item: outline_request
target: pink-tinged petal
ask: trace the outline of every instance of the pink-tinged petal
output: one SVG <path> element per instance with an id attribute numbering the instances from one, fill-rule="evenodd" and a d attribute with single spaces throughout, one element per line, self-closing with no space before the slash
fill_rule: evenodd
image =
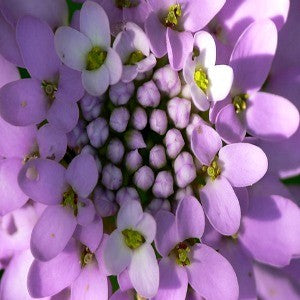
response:
<path id="1" fill-rule="evenodd" d="M 107 54 L 105 65 L 109 72 L 109 77 L 110 85 L 114 85 L 114 84 L 118 83 L 121 78 L 122 72 L 122 63 L 120 58 L 118 54 L 114 49 L 110 48 L 109 47 Z"/>
<path id="2" fill-rule="evenodd" d="M 91 49 L 92 45 L 89 39 L 85 35 L 78 31 L 70 27 L 62 26 L 56 30 L 54 40 L 56 52 L 64 64 L 73 69 L 80 71 L 86 69 L 86 56 Z"/>
<path id="3" fill-rule="evenodd" d="M 127 200 L 121 207 L 118 213 L 117 220 L 117 225 L 120 230 L 122 230 L 130 227 L 134 227 L 142 220 L 143 216 L 143 211 L 140 202 L 133 200 Z"/>
<path id="4" fill-rule="evenodd" d="M 232 101 L 230 95 L 223 100 L 224 101 L 212 102 L 211 105 L 209 112 L 209 120 L 213 125 L 214 123 L 215 125 L 217 116 L 222 109 L 226 106 L 232 103 Z"/>
<path id="5" fill-rule="evenodd" d="M 224 235 L 231 235 L 235 234 L 238 230 L 240 225 L 241 215 L 241 211 L 238 199 L 234 192 L 234 191 L 227 179 L 223 176 L 219 176 L 216 180 L 209 180 L 204 187 L 200 189 L 200 199 L 205 213 L 210 222 L 215 229 L 219 232 Z"/>
<path id="6" fill-rule="evenodd" d="M 52 29 L 55 29 L 60 26 L 67 23 L 68 13 L 68 9 L 67 5 L 64 1 L 58 0 L 45 0 L 41 3 L 40 1 L 36 0 L 23 1 L 21 0 L 4 0 L 1 4 L 1 8 L 4 15 L 7 20 L 14 26 L 16 26 L 17 22 L 21 17 L 26 15 L 30 15 L 45 21 L 49 24 Z"/>
<path id="7" fill-rule="evenodd" d="M 178 232 L 175 220 L 175 216 L 171 213 L 167 211 L 161 210 L 155 215 L 155 217 L 157 225 L 157 231 L 155 239 L 155 245 L 158 252 L 164 257 L 168 256 L 169 252 L 175 247 L 177 243 L 181 242 L 178 235 Z"/>
<path id="8" fill-rule="evenodd" d="M 236 275 L 230 263 L 220 254 L 213 249 L 203 244 L 193 246 L 193 252 L 191 260 L 191 265 L 186 267 L 190 286 L 206 299 L 223 300 L 223 299 L 234 300 L 238 299 L 239 291 L 238 283 Z"/>
<path id="9" fill-rule="evenodd" d="M 193 152 L 200 162 L 204 165 L 209 166 L 216 155 L 222 146 L 222 142 L 220 137 L 216 131 L 211 127 L 205 124 L 201 124 L 193 130 L 191 140 L 191 147 Z"/>
<path id="10" fill-rule="evenodd" d="M 222 171 L 222 175 L 227 178 L 230 183 L 235 187 L 243 187 L 251 185 L 255 183 L 261 179 L 265 174 L 268 168 L 268 162 L 267 157 L 263 151 L 258 147 L 254 145 L 246 143 L 237 143 L 235 144 L 227 145 L 222 148 L 219 152 L 219 158 L 223 165 Z"/>
<path id="11" fill-rule="evenodd" d="M 49 124 L 46 124 L 38 130 L 36 139 L 37 141 L 39 152 L 41 158 L 47 158 L 52 159 L 58 162 L 63 158 L 66 152 L 67 148 L 67 139 L 66 134 L 56 129 Z"/>
<path id="12" fill-rule="evenodd" d="M 56 99 L 51 106 L 49 110 L 47 115 L 47 119 L 51 125 L 57 129 L 63 131 L 61 132 L 67 133 L 74 129 L 78 121 L 79 117 L 79 112 L 78 105 L 75 103 L 65 101 L 58 99 Z"/>
<path id="13" fill-rule="evenodd" d="M 123 65 L 122 77 L 121 75 L 121 80 L 126 83 L 130 82 L 134 80 L 138 74 L 138 69 L 137 65 L 125 65 L 124 67 Z"/>
<path id="14" fill-rule="evenodd" d="M 157 15 L 153 12 L 151 12 L 146 20 L 145 25 L 145 31 L 149 39 L 150 45 L 151 50 L 157 58 L 160 58 L 164 56 L 167 52 L 167 47 L 166 36 L 167 30 L 160 21 Z"/>
<path id="15" fill-rule="evenodd" d="M 247 213 L 243 218 L 242 223 L 242 229 L 239 235 L 241 242 L 257 261 L 272 265 L 278 267 L 282 267 L 288 265 L 293 255 L 299 255 L 300 251 L 300 236 L 299 231 L 300 227 L 299 223 L 300 219 L 300 211 L 298 206 L 291 200 L 277 195 L 268 195 L 270 196 L 251 197 L 249 204 L 249 209 Z"/>
<path id="16" fill-rule="evenodd" d="M 14 126 L 10 124 L 5 121 L 0 117 L 0 155 L 4 157 L 17 157 L 22 158 L 32 151 L 33 149 L 37 131 L 36 126 L 35 125 L 23 127 L 18 126 Z"/>
<path id="17" fill-rule="evenodd" d="M 246 187 L 242 187 L 238 188 L 234 188 L 234 191 L 239 201 L 240 207 L 241 207 L 241 211 L 242 215 L 246 214 L 248 210 L 249 204 L 249 195 L 248 191 Z"/>
<path id="18" fill-rule="evenodd" d="M 158 290 L 159 282 L 159 270 L 158 263 L 156 258 L 155 253 L 151 245 L 147 243 L 136 249 L 133 253 L 131 262 L 128 269 L 129 275 L 133 286 L 139 295 L 146 298 L 150 298 L 155 296 Z"/>
<path id="19" fill-rule="evenodd" d="M 61 65 L 59 72 L 59 76 L 58 89 L 56 93 L 55 92 L 55 97 L 64 101 L 67 101 L 72 103 L 76 102 L 81 99 L 84 95 L 84 89 L 82 85 L 81 76 L 81 72 L 71 69 L 64 65 Z"/>
<path id="20" fill-rule="evenodd" d="M 212 35 L 205 31 L 198 31 L 194 36 L 194 46 L 196 46 L 199 50 L 199 56 L 195 58 L 199 64 L 204 67 L 207 68 L 214 66 L 216 62 L 216 45 Z"/>
<path id="21" fill-rule="evenodd" d="M 237 114 L 232 104 L 229 104 L 227 105 L 221 109 L 217 116 L 216 121 L 216 129 L 217 131 L 225 142 L 230 143 L 242 142 L 246 135 L 246 130 L 245 125 L 241 116 Z"/>
<path id="22" fill-rule="evenodd" d="M 210 102 L 209 102 L 206 94 L 193 82 L 192 82 L 190 86 L 190 90 L 193 103 L 196 107 L 198 109 L 201 111 L 205 111 L 209 109 L 210 105 Z"/>
<path id="23" fill-rule="evenodd" d="M 229 93 L 232 86 L 233 78 L 234 77 L 232 68 L 230 66 L 224 65 L 217 65 L 212 67 L 211 67 L 207 70 L 207 74 L 209 82 L 208 94 L 210 99 L 213 101 L 219 101 L 224 100 Z"/>
<path id="24" fill-rule="evenodd" d="M 79 196 L 84 198 L 88 196 L 92 192 L 96 185 L 98 180 L 98 171 L 97 166 L 95 160 L 93 156 L 89 154 L 80 154 L 73 159 L 69 165 L 66 174 L 66 179 L 68 182 Z"/>
<path id="25" fill-rule="evenodd" d="M 7 159 L 1 160 L 0 165 L 0 217 L 14 210 L 23 206 L 28 200 L 28 196 L 23 193 L 18 184 L 18 174 L 22 167 L 22 163 L 21 159 L 17 158 L 11 158 Z"/>
<path id="26" fill-rule="evenodd" d="M 85 89 L 90 95 L 95 96 L 100 96 L 105 93 L 109 86 L 110 82 L 110 74 L 109 70 L 106 65 L 107 64 L 103 64 L 98 70 L 92 71 L 84 70 L 82 73 L 82 83 Z"/>
<path id="27" fill-rule="evenodd" d="M 75 238 L 90 249 L 90 251 L 94 253 L 97 249 L 101 241 L 103 232 L 103 226 L 102 219 L 96 218 L 93 222 L 85 226 L 79 225 L 78 225 L 74 233 L 74 238 Z"/>
<path id="28" fill-rule="evenodd" d="M 90 199 L 86 199 L 80 198 L 79 201 L 78 205 L 78 209 L 77 220 L 78 224 L 83 225 L 87 225 L 94 221 L 95 217 L 95 208 L 93 203 Z"/>
<path id="29" fill-rule="evenodd" d="M 132 252 L 130 248 L 126 246 L 122 234 L 119 230 L 115 230 L 108 238 L 104 246 L 103 257 L 103 261 L 105 265 L 106 270 L 111 274 L 116 275 L 120 274 L 125 268 L 129 266 L 132 256 Z"/>
<path id="30" fill-rule="evenodd" d="M 285 299 L 294 300 L 298 300 L 300 296 L 300 292 L 299 285 L 296 284 L 291 280 L 283 273 L 281 269 L 271 267 L 259 264 L 254 264 L 254 271 L 257 288 L 257 295 L 262 299 L 269 299 L 278 300 Z"/>
<path id="31" fill-rule="evenodd" d="M 47 207 L 39 219 L 32 231 L 30 246 L 31 246 L 31 251 L 35 258 L 44 261 L 48 261 L 52 259 L 60 253 L 66 246 L 70 240 L 75 230 L 77 222 L 73 212 L 70 208 L 58 205 Z"/>
<path id="32" fill-rule="evenodd" d="M 106 13 L 100 5 L 92 1 L 88 1 L 84 3 L 80 12 L 80 31 L 86 35 L 91 41 L 93 45 L 98 46 L 106 50 L 110 45 L 110 34 L 109 21 Z"/>
<path id="33" fill-rule="evenodd" d="M 18 178 L 18 182 L 20 187 L 25 194 L 30 198 L 35 201 L 40 202 L 47 205 L 54 205 L 59 204 L 62 200 L 64 191 L 66 190 L 65 172 L 65 168 L 57 162 L 47 159 L 32 159 L 27 162 L 23 167 L 19 173 Z"/>
<path id="34" fill-rule="evenodd" d="M 162 1 L 152 0 L 148 0 L 148 2 L 153 11 L 154 11 L 158 13 L 164 13 L 168 10 L 170 6 L 176 3 L 176 0 L 168 0 Z"/>
<path id="35" fill-rule="evenodd" d="M 5 274 L 3 276 L 1 280 L 1 284 L 0 297 L 3 300 L 12 300 L 17 299 L 28 300 L 32 300 L 32 297 L 29 295 L 27 287 L 27 277 L 28 271 L 32 262 L 34 258 L 30 252 L 30 250 L 26 250 L 15 255 L 10 262 L 8 266 L 5 270 Z"/>
<path id="36" fill-rule="evenodd" d="M 28 277 L 28 289 L 31 296 L 35 298 L 41 297 L 45 297 L 54 295 L 61 291 L 65 288 L 69 286 L 78 277 L 81 272 L 80 255 L 78 246 L 73 238 L 61 253 L 53 259 L 47 262 L 43 262 L 36 260 L 34 260 L 29 270 Z"/>
<path id="37" fill-rule="evenodd" d="M 250 257 L 245 254 L 245 251 L 237 241 L 228 240 L 221 248 L 218 252 L 228 260 L 233 268 L 237 276 L 239 287 L 239 299 L 252 299 L 252 300 L 256 299 L 256 288 L 254 275 L 253 270 L 253 261 Z"/>
<path id="38" fill-rule="evenodd" d="M 142 218 L 138 223 L 135 228 L 138 231 L 142 233 L 147 243 L 151 244 L 155 237 L 156 233 L 156 223 L 153 217 L 148 213 L 144 213 Z"/>
<path id="39" fill-rule="evenodd" d="M 1 70 L 0 77 L 0 88 L 10 82 L 20 79 L 20 75 L 16 66 L 10 62 L 8 61 L 0 54 L 0 66 Z M 0 52 L 1 54 L 1 50 L 0 48 Z"/>
<path id="40" fill-rule="evenodd" d="M 205 222 L 205 218 L 203 210 L 201 205 L 195 197 L 191 196 L 187 196 L 182 199 L 177 207 L 176 212 L 176 217 L 175 221 L 177 226 L 178 235 L 180 240 L 183 241 L 190 238 L 201 238 L 203 234 L 204 230 Z"/>
<path id="41" fill-rule="evenodd" d="M 233 69 L 234 75 L 234 87 L 243 93 L 258 91 L 262 86 L 266 79 L 270 69 L 277 46 L 277 31 L 276 27 L 272 21 L 267 19 L 252 23 L 243 33 L 238 40 L 235 46 L 230 59 L 230 65 Z"/>
<path id="42" fill-rule="evenodd" d="M 291 137 L 296 131 L 299 125 L 299 112 L 295 105 L 283 97 L 267 93 L 258 92 L 249 98 L 249 106 L 246 111 L 245 118 L 247 126 L 247 131 L 252 135 L 259 138 L 272 141 L 277 141 Z"/>
<path id="43" fill-rule="evenodd" d="M 194 83 L 194 75 L 196 66 L 196 62 L 193 57 L 193 53 L 190 53 L 187 57 L 187 58 L 183 66 L 183 77 L 185 81 L 188 85 L 190 85 Z"/>
<path id="44" fill-rule="evenodd" d="M 24 65 L 16 39 L 15 35 L 15 31 L 13 27 L 8 23 L 2 15 L 0 12 L 0 52 L 2 56 L 10 62 L 20 67 L 23 67 Z"/>
<path id="45" fill-rule="evenodd" d="M 177 300 L 181 300 L 186 298 L 188 283 L 187 273 L 186 269 L 178 265 L 177 266 L 175 261 L 168 258 L 162 258 L 159 263 L 159 276 L 160 274 L 159 283 L 159 287 L 158 292 L 152 300 L 168 299 Z"/>
<path id="46" fill-rule="evenodd" d="M 95 260 L 85 266 L 76 280 L 72 283 L 71 288 L 71 300 L 79 300 L 100 299 L 108 299 L 108 282 L 106 277 L 103 272 L 100 271 Z"/>
<path id="47" fill-rule="evenodd" d="M 16 37 L 21 53 L 25 66 L 28 70 L 31 76 L 32 77 L 41 80 L 53 80 L 58 75 L 58 71 L 61 64 L 60 60 L 56 53 L 54 45 L 54 35 L 52 30 L 47 23 L 31 16 L 23 16 L 18 22 L 16 29 Z"/>
<path id="48" fill-rule="evenodd" d="M 122 291 L 126 291 L 132 289 L 133 289 L 133 287 L 129 277 L 129 274 L 127 269 L 126 269 L 121 273 L 119 274 L 117 278 L 119 286 Z"/>
<path id="49" fill-rule="evenodd" d="M 189 32 L 180 32 L 170 29 L 172 28 L 167 28 L 166 39 L 168 56 L 169 58 L 170 64 L 174 70 L 180 70 L 182 69 L 187 58 L 190 53 L 192 52 L 193 48 L 193 37 L 191 33 Z"/>
<path id="50" fill-rule="evenodd" d="M 130 300 L 134 299 L 134 292 L 131 290 L 123 292 L 124 291 L 118 290 L 108 299 L 111 300 Z"/>
<path id="51" fill-rule="evenodd" d="M 183 13 L 180 19 L 182 22 L 184 30 L 188 31 L 195 32 L 201 29 L 207 25 L 219 11 L 223 6 L 226 1 L 224 0 L 217 0 L 213 1 L 207 0 L 203 0 L 199 2 L 198 0 L 184 0 L 182 6 L 182 11 Z M 199 12 L 201 12 L 201 17 L 199 17 Z"/>
<path id="52" fill-rule="evenodd" d="M 41 82 L 37 80 L 29 78 L 31 79 L 24 79 L 15 81 L 8 84 L 1 88 L 0 93 L 0 112 L 3 119 L 13 125 L 18 126 L 26 126 L 40 123 L 45 119 L 49 104 L 47 99 L 41 87 Z"/>

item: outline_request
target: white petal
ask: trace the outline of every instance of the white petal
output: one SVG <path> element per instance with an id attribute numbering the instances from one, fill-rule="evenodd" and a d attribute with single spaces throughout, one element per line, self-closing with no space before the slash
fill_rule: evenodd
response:
<path id="1" fill-rule="evenodd" d="M 205 93 L 194 83 L 193 82 L 190 86 L 190 90 L 193 102 L 196 107 L 201 111 L 205 111 L 209 109 L 210 104 Z"/>
<path id="2" fill-rule="evenodd" d="M 114 49 L 110 48 L 109 47 L 107 54 L 106 60 L 105 61 L 105 65 L 107 68 L 109 72 L 110 85 L 112 85 L 116 84 L 120 80 L 122 73 L 122 63 L 120 58 L 118 54 Z"/>
<path id="3" fill-rule="evenodd" d="M 141 205 L 138 201 L 132 200 L 127 200 L 121 207 L 118 214 L 117 219 L 117 225 L 120 230 L 122 230 L 128 228 L 134 228 L 142 218 L 143 216 L 143 211 Z"/>
<path id="4" fill-rule="evenodd" d="M 194 45 L 198 47 L 200 54 L 196 59 L 199 64 L 206 68 L 212 67 L 215 65 L 216 59 L 216 47 L 215 42 L 213 38 L 208 32 L 204 31 L 200 31 L 195 34 L 194 39 Z"/>

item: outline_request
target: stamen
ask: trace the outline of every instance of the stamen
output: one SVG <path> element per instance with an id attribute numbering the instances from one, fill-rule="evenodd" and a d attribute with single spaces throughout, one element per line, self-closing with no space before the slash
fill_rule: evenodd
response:
<path id="1" fill-rule="evenodd" d="M 180 242 L 172 251 L 172 252 L 175 256 L 176 259 L 176 263 L 181 266 L 186 266 L 191 264 L 189 257 L 190 249 L 190 247 L 184 242 Z"/>
<path id="2" fill-rule="evenodd" d="M 194 80 L 198 87 L 205 93 L 206 93 L 209 85 L 209 80 L 208 80 L 206 72 L 202 69 L 200 68 L 196 70 L 194 74 Z"/>
<path id="3" fill-rule="evenodd" d="M 47 81 L 43 80 L 45 81 L 42 81 L 42 87 L 46 96 L 51 100 L 53 101 L 55 98 L 55 93 L 56 93 L 58 89 L 57 84 L 53 82 Z"/>
<path id="4" fill-rule="evenodd" d="M 91 71 L 99 69 L 103 64 L 105 61 L 107 56 L 107 52 L 102 50 L 100 47 L 96 46 L 94 46 L 90 51 L 87 56 L 86 63 L 86 70 Z"/>
<path id="5" fill-rule="evenodd" d="M 215 180 L 221 173 L 221 169 L 218 165 L 216 160 L 214 160 L 211 164 L 210 166 L 202 166 L 202 171 L 206 173 L 212 180 Z"/>
<path id="6" fill-rule="evenodd" d="M 135 50 L 137 51 L 132 52 L 129 57 L 126 63 L 124 64 L 127 65 L 134 65 L 142 60 L 146 57 L 143 53 L 143 52 L 139 50 Z"/>
<path id="7" fill-rule="evenodd" d="M 92 262 L 94 255 L 87 246 L 81 254 L 81 258 L 80 263 L 81 261 L 81 266 L 84 267 L 88 264 Z"/>
<path id="8" fill-rule="evenodd" d="M 170 27 L 174 27 L 178 25 L 178 20 L 182 13 L 181 6 L 180 4 L 174 4 L 169 7 L 169 10 L 167 15 L 164 20 L 165 24 L 165 26 Z"/>
<path id="9" fill-rule="evenodd" d="M 75 216 L 77 216 L 78 212 L 78 207 L 77 205 L 78 201 L 78 197 L 76 193 L 75 193 L 71 187 L 63 194 L 63 200 L 61 204 L 63 205 L 61 206 L 67 207 L 67 206 L 71 208 L 72 209 Z"/>
<path id="10" fill-rule="evenodd" d="M 249 99 L 249 95 L 247 94 L 242 94 L 235 96 L 232 101 L 233 104 L 236 112 L 237 114 L 243 111 L 247 108 L 247 100 Z"/>
<path id="11" fill-rule="evenodd" d="M 135 249 L 139 248 L 141 245 L 145 243 L 145 239 L 143 235 L 139 232 L 131 229 L 126 229 L 122 231 L 123 237 L 124 235 L 124 240 L 126 244 L 129 248 L 134 250 Z"/>

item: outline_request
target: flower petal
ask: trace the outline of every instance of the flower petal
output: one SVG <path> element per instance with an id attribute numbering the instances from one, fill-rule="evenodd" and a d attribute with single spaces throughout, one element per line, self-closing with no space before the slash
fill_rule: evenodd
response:
<path id="1" fill-rule="evenodd" d="M 198 109 L 201 111 L 205 111 L 209 109 L 210 105 L 210 102 L 209 102 L 206 94 L 193 82 L 192 82 L 190 86 L 190 90 L 193 103 L 196 107 Z"/>
<path id="2" fill-rule="evenodd" d="M 180 266 L 176 265 L 175 261 L 174 261 L 169 258 L 162 258 L 159 263 L 159 275 L 160 275 L 158 292 L 153 299 L 154 300 L 166 299 L 179 300 L 185 299 L 187 291 L 188 283 L 187 273 L 185 269 Z"/>
<path id="3" fill-rule="evenodd" d="M 22 167 L 22 163 L 21 159 L 15 158 L 8 158 L 10 159 L 1 160 L 0 165 L 0 217 L 14 210 L 23 206 L 28 200 L 28 196 L 23 193 L 18 184 L 18 179 L 17 181 L 19 171 Z"/>
<path id="4" fill-rule="evenodd" d="M 208 94 L 210 99 L 213 101 L 217 101 L 224 100 L 229 93 L 232 86 L 233 78 L 233 72 L 232 68 L 226 65 L 218 65 L 211 67 L 207 70 L 207 74 L 209 82 Z"/>
<path id="5" fill-rule="evenodd" d="M 107 53 L 107 57 L 105 62 L 105 66 L 106 66 L 109 72 L 110 85 L 114 85 L 114 84 L 118 83 L 121 78 L 122 72 L 122 63 L 120 58 L 118 54 L 114 49 L 110 48 L 109 48 Z"/>
<path id="6" fill-rule="evenodd" d="M 54 42 L 54 35 L 52 30 L 47 23 L 31 16 L 23 16 L 18 22 L 16 29 L 16 36 L 17 40 L 25 66 L 33 78 L 41 80 L 54 80 L 58 74 L 59 69 L 61 62 L 55 51 Z"/>
<path id="7" fill-rule="evenodd" d="M 246 133 L 246 129 L 243 121 L 240 117 L 235 111 L 233 104 L 229 104 L 227 105 L 221 109 L 217 116 L 216 121 L 216 129 L 217 131 L 225 142 L 230 143 L 242 142 L 245 137 Z"/>
<path id="8" fill-rule="evenodd" d="M 108 299 L 108 280 L 104 273 L 99 270 L 97 263 L 94 261 L 85 266 L 82 270 L 80 274 L 75 281 L 71 284 L 71 300 L 96 299 Z"/>
<path id="9" fill-rule="evenodd" d="M 73 69 L 80 71 L 86 69 L 86 56 L 91 49 L 92 45 L 89 39 L 85 35 L 78 31 L 70 27 L 62 26 L 56 30 L 54 40 L 56 52 L 64 64 Z"/>
<path id="10" fill-rule="evenodd" d="M 75 157 L 70 163 L 66 172 L 66 179 L 68 182 L 79 196 L 84 198 L 88 196 L 92 192 L 96 185 L 98 180 L 98 171 L 97 166 L 95 160 L 92 155 L 88 154 L 80 154 Z"/>
<path id="11" fill-rule="evenodd" d="M 183 241 L 190 238 L 201 238 L 204 232 L 205 220 L 204 212 L 200 203 L 195 197 L 191 196 L 187 196 L 182 199 L 177 207 L 176 212 L 176 220 L 175 220 L 180 241 Z"/>
<path id="12" fill-rule="evenodd" d="M 102 7 L 98 4 L 92 1 L 86 1 L 83 5 L 80 12 L 80 31 L 88 37 L 91 41 L 94 46 L 99 46 L 105 50 L 110 46 L 110 39 L 111 41 L 110 32 L 109 21 L 106 13 Z"/>
<path id="13" fill-rule="evenodd" d="M 32 231 L 30 246 L 31 246 L 31 251 L 35 258 L 44 261 L 48 261 L 52 259 L 60 253 L 66 246 L 70 240 L 75 230 L 77 222 L 72 210 L 67 207 L 59 206 L 56 205 L 47 207 L 39 219 Z"/>
<path id="14" fill-rule="evenodd" d="M 147 243 L 151 244 L 153 241 L 155 237 L 156 233 L 156 223 L 153 217 L 148 213 L 143 213 L 143 217 L 142 218 L 135 227 L 137 231 L 141 232 L 145 238 Z"/>
<path id="15" fill-rule="evenodd" d="M 159 269 L 155 253 L 151 245 L 145 243 L 133 252 L 132 259 L 128 269 L 129 275 L 133 286 L 139 295 L 146 298 L 151 298 L 157 293 L 159 284 Z"/>
<path id="16" fill-rule="evenodd" d="M 255 183 L 261 179 L 265 174 L 268 168 L 268 161 L 266 156 L 264 152 L 258 147 L 254 145 L 246 143 L 237 143 L 235 144 L 227 145 L 222 148 L 219 152 L 219 159 L 223 164 L 222 175 L 226 177 L 231 184 L 235 187 L 243 187 L 251 185 Z"/>
<path id="17" fill-rule="evenodd" d="M 8 84 L 1 88 L 0 93 L 0 112 L 3 119 L 13 125 L 18 126 L 26 126 L 40 123 L 45 119 L 49 104 L 47 99 L 45 95 L 42 90 L 40 81 L 31 78 L 29 79 L 24 79 L 15 81 Z"/>
<path id="18" fill-rule="evenodd" d="M 213 227 L 219 232 L 224 235 L 231 235 L 235 234 L 238 230 L 240 225 L 241 216 L 241 212 L 239 202 L 235 194 L 233 189 L 227 179 L 223 176 L 219 176 L 215 181 L 209 180 L 204 187 L 200 189 L 200 197 L 203 208 L 206 215 Z"/>
<path id="19" fill-rule="evenodd" d="M 203 124 L 199 124 L 199 126 L 194 129 L 192 133 L 191 142 L 191 147 L 193 152 L 200 162 L 204 165 L 209 166 L 216 155 L 222 146 L 222 142 L 220 137 L 216 131 L 211 127 L 207 125 Z"/>
<path id="20" fill-rule="evenodd" d="M 266 79 L 270 69 L 277 46 L 277 31 L 276 27 L 272 21 L 268 19 L 253 22 L 243 33 L 238 40 L 235 46 L 230 59 L 230 65 L 233 69 L 234 75 L 234 87 L 242 93 L 258 91 L 262 86 Z"/>
<path id="21" fill-rule="evenodd" d="M 203 244 L 193 246 L 193 256 L 191 265 L 186 267 L 190 285 L 203 297 L 207 299 L 221 300 L 225 299 L 232 300 L 238 299 L 239 291 L 238 283 L 236 275 L 230 263 L 221 255 L 213 249 Z"/>
<path id="22" fill-rule="evenodd" d="M 122 234 L 119 230 L 115 230 L 115 231 L 111 233 L 107 240 L 105 246 L 104 244 L 103 258 L 105 266 L 109 274 L 116 275 L 120 274 L 125 268 L 129 266 L 130 262 L 131 262 L 132 252 L 126 245 L 123 238 Z"/>
<path id="23" fill-rule="evenodd" d="M 72 239 L 61 253 L 53 259 L 47 262 L 43 262 L 36 260 L 34 260 L 29 270 L 28 277 L 28 289 L 31 296 L 35 298 L 41 297 L 45 297 L 54 295 L 61 291 L 72 283 L 78 277 L 81 272 L 80 255 L 78 247 L 73 239 Z"/>
<path id="24" fill-rule="evenodd" d="M 267 93 L 258 92 L 248 100 L 249 104 L 245 115 L 247 130 L 251 135 L 265 140 L 276 141 L 291 137 L 296 131 L 299 125 L 299 112 L 295 105 L 283 97 Z"/>

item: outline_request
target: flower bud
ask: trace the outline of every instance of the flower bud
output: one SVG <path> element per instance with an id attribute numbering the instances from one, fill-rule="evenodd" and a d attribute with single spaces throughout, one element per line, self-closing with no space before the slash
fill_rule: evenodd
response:
<path id="1" fill-rule="evenodd" d="M 182 152 L 184 153 L 179 154 L 174 163 L 174 169 L 176 176 L 176 180 L 177 184 L 180 188 L 184 188 L 185 187 L 193 181 L 196 177 L 196 171 L 194 163 L 193 158 L 190 153 L 186 152 Z"/>
<path id="2" fill-rule="evenodd" d="M 150 151 L 149 158 L 150 164 L 155 168 L 159 169 L 163 167 L 166 163 L 166 159 L 165 148 L 161 145 L 155 145 Z"/>
<path id="3" fill-rule="evenodd" d="M 154 131 L 161 135 L 165 134 L 165 133 L 167 129 L 168 122 L 166 113 L 165 112 L 165 111 L 158 109 L 156 109 L 152 111 L 150 119 L 150 128 Z"/>
<path id="4" fill-rule="evenodd" d="M 192 116 L 191 116 L 189 124 L 186 129 L 186 132 L 189 139 L 190 140 L 194 129 L 200 125 L 205 123 L 200 116 L 196 114 L 192 114 Z"/>
<path id="5" fill-rule="evenodd" d="M 154 180 L 154 174 L 150 167 L 146 166 L 142 166 L 134 175 L 134 176 L 133 180 L 136 186 L 141 189 L 145 191 L 149 189 L 153 184 Z"/>
<path id="6" fill-rule="evenodd" d="M 134 150 L 130 152 L 129 152 L 126 157 L 126 166 L 128 170 L 134 172 L 139 168 L 141 167 L 142 163 L 142 158 L 138 151 L 139 150 Z"/>
<path id="7" fill-rule="evenodd" d="M 167 94 L 169 97 L 173 97 L 179 94 L 179 93 L 181 89 L 181 84 L 180 79 L 177 72 L 175 70 L 174 71 L 170 65 L 167 65 L 155 71 L 153 78 L 159 90 L 160 91 Z"/>
<path id="8" fill-rule="evenodd" d="M 90 154 L 94 157 L 97 167 L 99 173 L 101 173 L 102 169 L 102 165 L 100 160 L 99 159 L 96 149 L 89 145 L 87 145 L 83 147 L 81 151 L 82 154 Z"/>
<path id="9" fill-rule="evenodd" d="M 83 120 L 79 120 L 76 126 L 72 131 L 67 134 L 68 144 L 68 146 L 74 149 L 78 147 L 80 148 L 87 144 L 88 144 L 89 140 L 86 130 L 86 125 L 84 121 Z"/>
<path id="10" fill-rule="evenodd" d="M 140 132 L 136 130 L 132 130 L 128 132 L 127 132 L 125 136 L 125 137 L 127 144 L 128 147 L 133 150 L 138 149 L 145 148 L 146 146 L 142 135 L 141 132 Z"/>
<path id="11" fill-rule="evenodd" d="M 123 178 L 121 170 L 113 164 L 109 163 L 103 168 L 102 175 L 102 184 L 107 188 L 111 190 L 117 190 L 121 187 L 123 180 Z"/>
<path id="12" fill-rule="evenodd" d="M 182 149 L 184 145 L 184 140 L 181 133 L 178 129 L 170 129 L 167 133 L 164 141 L 167 149 L 167 153 L 170 158 L 174 158 L 179 154 Z"/>
<path id="13" fill-rule="evenodd" d="M 118 191 L 116 195 L 116 199 L 117 203 L 121 206 L 124 203 L 129 200 L 135 200 L 139 202 L 140 200 L 139 196 L 135 188 L 129 187 L 123 187 Z"/>
<path id="14" fill-rule="evenodd" d="M 156 198 L 157 199 L 152 199 L 148 206 L 147 207 L 145 211 L 155 216 L 158 211 L 163 210 L 169 211 L 171 210 L 171 206 L 169 201 L 164 199 L 160 199 Z"/>
<path id="15" fill-rule="evenodd" d="M 187 127 L 189 123 L 190 114 L 191 110 L 191 103 L 189 100 L 177 97 L 170 100 L 167 105 L 168 113 L 170 117 L 174 123 L 176 127 L 182 129 Z"/>
<path id="16" fill-rule="evenodd" d="M 86 95 L 80 100 L 80 105 L 83 116 L 87 121 L 91 121 L 99 116 L 101 112 L 103 105 L 104 99 L 102 98 L 95 97 L 88 94 L 84 94 Z"/>
<path id="17" fill-rule="evenodd" d="M 152 190 L 153 194 L 157 197 L 162 198 L 167 198 L 174 193 L 173 184 L 173 177 L 171 173 L 167 171 L 162 171 L 157 174 Z"/>
<path id="18" fill-rule="evenodd" d="M 158 89 L 154 82 L 151 80 L 150 80 L 138 88 L 137 93 L 137 99 L 142 106 L 147 107 L 156 107 L 159 105 L 160 101 L 160 94 Z"/>
<path id="19" fill-rule="evenodd" d="M 130 115 L 128 111 L 125 107 L 121 107 L 114 109 L 110 117 L 110 127 L 117 132 L 121 133 L 125 131 L 127 127 L 130 116 Z"/>
<path id="20" fill-rule="evenodd" d="M 190 185 L 182 189 L 178 189 L 175 195 L 175 198 L 173 202 L 172 200 L 172 210 L 175 215 L 176 211 L 178 205 L 182 199 L 183 199 L 187 196 L 194 196 L 193 188 Z"/>
<path id="21" fill-rule="evenodd" d="M 107 148 L 107 157 L 115 164 L 116 164 L 120 163 L 124 155 L 125 149 L 123 144 L 119 139 L 115 138 L 110 141 Z"/>
<path id="22" fill-rule="evenodd" d="M 134 88 L 134 83 L 132 82 L 125 83 L 121 81 L 118 82 L 118 83 L 110 87 L 109 94 L 110 99 L 114 105 L 118 106 L 121 105 L 125 105 L 129 100 L 132 96 L 134 92 L 135 86 Z"/>
<path id="23" fill-rule="evenodd" d="M 133 114 L 132 121 L 133 126 L 138 130 L 142 130 L 146 127 L 147 123 L 147 114 L 145 110 L 143 108 L 139 107 L 137 107 Z"/>
<path id="24" fill-rule="evenodd" d="M 109 133 L 109 129 L 106 120 L 100 117 L 99 117 L 88 124 L 87 128 L 87 132 L 90 142 L 90 144 L 96 148 L 98 148 L 104 145 L 108 137 Z"/>
<path id="25" fill-rule="evenodd" d="M 101 217 L 106 217 L 110 216 L 115 215 L 118 210 L 118 206 L 116 202 L 115 201 L 115 196 L 113 192 L 109 190 L 97 187 L 96 187 L 94 191 L 94 203 L 97 214 Z"/>

